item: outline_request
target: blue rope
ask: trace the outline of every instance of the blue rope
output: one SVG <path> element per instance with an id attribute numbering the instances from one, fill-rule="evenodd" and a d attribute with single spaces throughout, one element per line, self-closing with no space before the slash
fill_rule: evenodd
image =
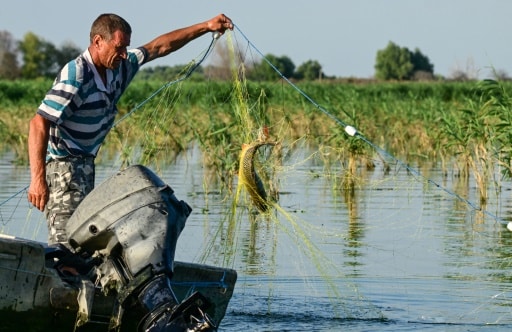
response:
<path id="1" fill-rule="evenodd" d="M 328 111 L 315 101 L 280 72 L 264 55 L 246 36 L 237 25 L 233 25 L 236 29 L 246 41 L 250 47 L 252 47 L 273 70 L 283 79 L 318 109 L 338 124 L 344 127 L 346 133 L 350 136 L 356 137 L 362 140 L 375 149 L 380 154 L 392 159 L 397 163 L 404 167 L 416 176 L 421 178 L 452 196 L 465 203 L 473 209 L 481 212 L 490 217 L 500 224 L 507 225 L 508 223 L 502 220 L 495 215 L 486 210 L 484 210 L 480 207 L 452 191 L 449 190 L 432 180 L 424 176 L 418 171 L 398 159 L 385 150 L 376 145 L 368 139 L 352 126 L 348 125 Z"/>
<path id="2" fill-rule="evenodd" d="M 186 71 L 184 75 L 175 80 L 166 83 L 159 88 L 143 101 L 137 105 L 130 111 L 119 119 L 119 120 L 114 123 L 113 127 L 117 126 L 121 122 L 143 106 L 163 90 L 168 87 L 175 84 L 185 80 L 194 72 L 209 55 L 213 49 L 217 39 L 213 36 L 211 41 L 208 47 L 200 60 L 196 62 Z"/>
<path id="3" fill-rule="evenodd" d="M 385 155 L 404 167 L 418 177 L 422 178 L 429 183 L 444 191 L 450 195 L 465 203 L 473 209 L 479 211 L 492 218 L 497 222 L 506 225 L 507 223 L 488 211 L 483 209 L 470 201 L 451 191 L 434 181 L 422 175 L 419 171 L 414 169 L 407 164 L 398 159 L 385 150 L 376 145 L 368 139 L 352 126 L 348 125 L 319 104 L 281 73 L 264 55 L 247 37 L 235 23 L 234 27 L 246 41 L 278 75 L 312 104 L 319 110 L 338 124 L 343 126 L 348 135 L 359 138 L 375 149 L 380 154 Z M 147 98 L 118 120 L 114 125 L 115 126 L 139 109 L 166 88 L 172 85 L 187 79 L 193 72 L 207 57 L 211 52 L 217 39 L 213 37 L 211 42 L 201 59 L 197 62 L 181 77 L 173 81 L 171 81 L 163 85 Z M 0 205 L 1 206 L 24 191 L 29 187 L 27 186 L 5 200 Z"/>
<path id="4" fill-rule="evenodd" d="M 247 42 L 262 58 L 279 76 L 289 84 L 304 97 L 310 102 L 318 109 L 333 120 L 342 126 L 346 127 L 346 124 L 342 121 L 329 112 L 324 108 L 316 102 L 303 91 L 287 78 L 267 59 L 259 49 L 255 47 L 252 43 L 239 28 L 235 23 L 234 26 L 244 38 Z"/>
<path id="5" fill-rule="evenodd" d="M 1 206 L 5 204 L 9 201 L 17 196 L 21 193 L 27 190 L 29 186 L 27 184 L 27 186 L 21 189 L 17 192 L 6 199 L 0 203 L 0 207 Z"/>
<path id="6" fill-rule="evenodd" d="M 170 86 L 185 80 L 193 73 L 212 52 L 216 42 L 217 38 L 213 34 L 212 40 L 200 60 L 196 62 L 186 71 L 184 75 L 175 80 L 166 83 L 159 88 L 143 101 L 137 105 L 113 124 L 113 127 L 117 126 L 120 122 L 124 120 L 147 103 L 148 102 L 166 88 Z M 0 207 L 7 203 L 9 201 L 28 189 L 29 187 L 28 185 L 23 188 L 0 203 Z"/>

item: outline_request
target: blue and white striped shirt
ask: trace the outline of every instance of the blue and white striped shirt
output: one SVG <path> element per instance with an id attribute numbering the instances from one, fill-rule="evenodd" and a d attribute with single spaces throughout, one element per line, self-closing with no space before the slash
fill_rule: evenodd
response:
<path id="1" fill-rule="evenodd" d="M 102 81 L 92 61 L 91 55 L 87 50 L 62 68 L 38 109 L 37 113 L 51 122 L 47 158 L 56 159 L 71 155 L 76 156 L 96 156 L 101 144 L 112 127 L 117 113 L 116 105 L 121 96 L 147 57 L 147 53 L 143 48 L 128 50 L 127 57 L 116 70 L 107 70 L 106 86 Z"/>

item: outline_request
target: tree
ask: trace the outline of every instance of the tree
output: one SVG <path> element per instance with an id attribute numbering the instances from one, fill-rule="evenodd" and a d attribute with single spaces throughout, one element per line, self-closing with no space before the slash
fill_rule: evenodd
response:
<path id="1" fill-rule="evenodd" d="M 15 42 L 11 34 L 7 31 L 0 31 L 0 79 L 14 79 L 18 77 L 20 73 L 19 68 L 17 57 L 17 50 L 15 46 Z"/>
<path id="2" fill-rule="evenodd" d="M 56 58 L 56 68 L 54 68 L 58 71 L 59 70 L 66 64 L 71 60 L 75 59 L 76 57 L 82 53 L 82 50 L 78 47 L 72 42 L 68 41 L 63 43 L 62 44 L 59 49 L 55 50 L 57 51 Z M 51 74 L 57 74 L 57 72 L 53 73 Z"/>
<path id="3" fill-rule="evenodd" d="M 376 71 L 376 78 L 384 80 L 393 80 L 391 79 L 401 80 L 409 78 L 413 68 L 410 51 L 406 48 L 402 48 L 390 41 L 386 48 L 377 52 L 376 63 L 375 67 Z"/>
<path id="4" fill-rule="evenodd" d="M 299 66 L 296 71 L 294 75 L 295 78 L 299 79 L 312 80 L 321 79 L 324 75 L 322 71 L 322 67 L 318 61 L 314 60 L 308 60 Z"/>
<path id="5" fill-rule="evenodd" d="M 478 69 L 475 64 L 473 58 L 469 57 L 466 61 L 466 63 L 464 67 L 459 64 L 456 65 L 456 67 L 452 69 L 450 75 L 449 73 L 449 77 L 451 80 L 460 81 L 469 81 L 478 79 Z"/>
<path id="6" fill-rule="evenodd" d="M 413 72 L 416 72 L 420 71 L 429 73 L 433 74 L 434 72 L 434 66 L 430 61 L 428 57 L 422 54 L 420 50 L 417 47 L 414 52 L 411 52 L 411 62 L 413 65 Z"/>
<path id="7" fill-rule="evenodd" d="M 19 42 L 19 48 L 22 53 L 23 64 L 21 68 L 21 73 L 24 78 L 48 77 L 53 78 L 64 65 L 71 60 L 77 57 L 82 52 L 79 48 L 71 42 L 64 42 L 60 48 L 55 47 L 55 45 L 43 39 L 31 32 L 30 32 L 25 35 L 23 40 Z"/>
<path id="8" fill-rule="evenodd" d="M 493 69 L 492 72 L 492 74 L 495 79 L 495 80 L 502 81 L 510 81 L 511 79 L 511 78 L 507 72 L 503 69 Z"/>
<path id="9" fill-rule="evenodd" d="M 136 77 L 137 80 L 148 80 L 171 81 L 176 80 L 182 77 L 187 73 L 190 68 L 190 64 L 186 65 L 165 66 L 161 66 L 147 67 L 140 70 Z M 200 80 L 204 69 L 200 66 L 194 69 L 194 71 L 190 77 L 190 79 Z"/>
<path id="10" fill-rule="evenodd" d="M 205 68 L 205 75 L 210 78 L 225 80 L 230 79 L 235 74 L 242 78 L 245 74 L 245 68 L 241 65 L 244 61 L 244 55 L 240 52 L 232 48 L 223 40 L 216 44 L 215 51 L 214 49 L 215 55 L 211 60 L 210 65 Z"/>
<path id="11" fill-rule="evenodd" d="M 263 61 L 256 63 L 252 69 L 248 74 L 247 77 L 251 79 L 258 80 L 262 80 L 266 81 L 273 80 L 280 77 L 279 74 L 280 74 L 286 78 L 290 78 L 293 76 L 295 69 L 295 65 L 289 57 L 285 56 L 278 57 L 268 53 L 265 57 L 267 61 Z M 275 68 L 271 67 L 269 63 L 271 63 Z M 274 70 L 277 69 L 278 73 Z"/>
<path id="12" fill-rule="evenodd" d="M 44 74 L 47 70 L 48 66 L 51 62 L 51 54 L 48 53 L 56 48 L 49 49 L 50 47 L 47 42 L 40 38 L 32 32 L 30 32 L 25 35 L 23 40 L 19 44 L 19 48 L 23 55 L 23 64 L 21 70 L 23 77 L 29 79 L 44 76 Z"/>
<path id="13" fill-rule="evenodd" d="M 375 67 L 376 71 L 376 78 L 384 80 L 406 80 L 420 77 L 424 78 L 428 77 L 432 78 L 434 73 L 434 67 L 428 58 L 417 48 L 412 52 L 405 47 L 400 47 L 392 42 L 389 42 L 386 48 L 377 52 L 376 63 Z"/>

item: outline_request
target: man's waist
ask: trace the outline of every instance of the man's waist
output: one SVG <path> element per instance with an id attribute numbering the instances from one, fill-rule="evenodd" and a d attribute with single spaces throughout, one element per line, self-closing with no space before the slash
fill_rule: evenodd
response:
<path id="1" fill-rule="evenodd" d="M 49 157 L 47 162 L 58 161 L 71 161 L 69 162 L 76 161 L 94 161 L 95 157 L 96 156 L 88 155 L 69 155 L 65 156 L 51 156 Z"/>

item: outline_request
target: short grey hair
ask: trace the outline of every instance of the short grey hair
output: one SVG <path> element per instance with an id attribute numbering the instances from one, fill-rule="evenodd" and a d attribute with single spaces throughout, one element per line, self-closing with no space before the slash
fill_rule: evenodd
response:
<path id="1" fill-rule="evenodd" d="M 93 23 L 91 27 L 90 36 L 91 44 L 95 35 L 99 35 L 106 40 L 111 40 L 113 33 L 118 30 L 126 34 L 130 34 L 131 36 L 132 31 L 131 27 L 128 22 L 121 17 L 115 14 L 110 13 L 100 14 Z"/>

